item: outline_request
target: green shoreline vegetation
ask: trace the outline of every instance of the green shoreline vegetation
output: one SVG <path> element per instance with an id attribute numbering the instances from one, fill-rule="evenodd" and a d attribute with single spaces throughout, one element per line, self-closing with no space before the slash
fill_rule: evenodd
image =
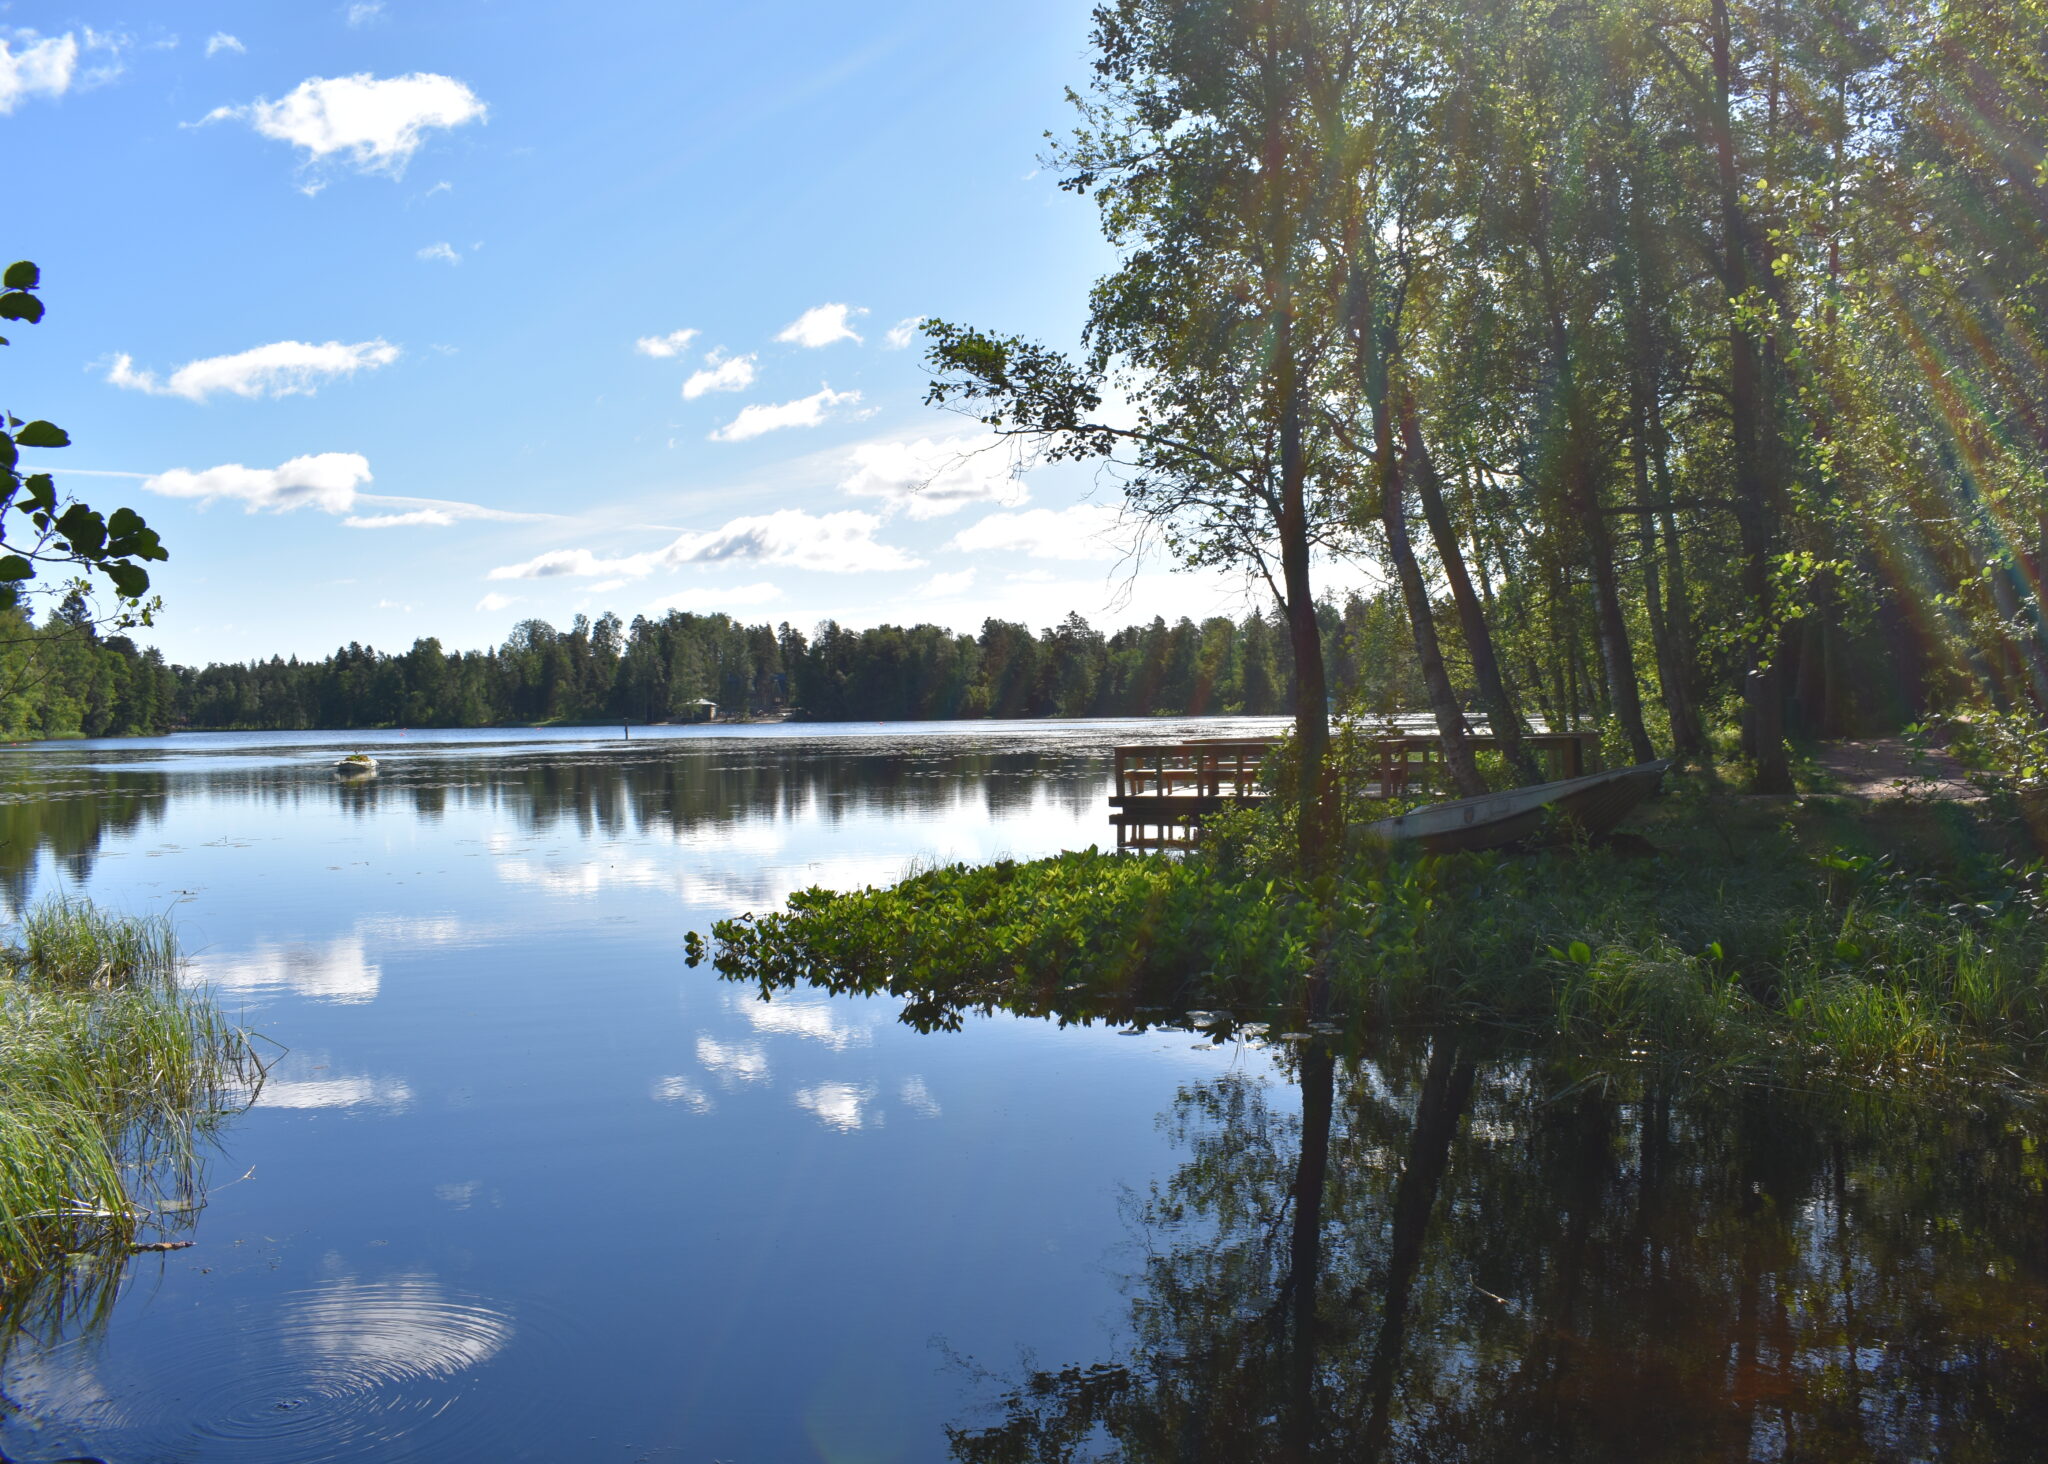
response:
<path id="1" fill-rule="evenodd" d="M 1072 1020 L 1196 1026 L 1223 1036 L 1256 1019 L 1274 1031 L 1473 1023 L 1603 1056 L 1661 1058 L 1782 1077 L 1838 1076 L 1877 1081 L 2008 1080 L 2002 1069 L 2048 1061 L 2048 945 L 2043 868 L 2009 808 L 1911 799 L 1751 798 L 1683 776 L 1613 844 L 1510 854 L 1440 856 L 1353 846 L 1318 882 L 1291 874 L 1285 815 L 1251 810 L 1224 821 L 1186 856 L 1074 852 L 1036 861 L 923 869 L 890 888 L 796 893 L 784 910 L 719 922 L 689 949 L 728 979 L 771 991 L 800 985 L 905 998 L 903 1020 L 923 1029 L 956 1026 L 965 1011 L 1003 1009 Z"/>
<path id="2" fill-rule="evenodd" d="M 180 987 L 177 942 L 167 919 L 112 915 L 83 900 L 49 900 L 23 914 L 19 944 L 3 953 L 12 970 L 0 995 L 0 1298 L 9 1328 L 75 1310 L 82 1296 L 104 1298 L 126 1256 L 144 1233 L 167 1233 L 191 1222 L 201 1198 L 201 1144 L 223 1118 L 244 1106 L 247 1089 L 261 1071 L 249 1034 L 229 1022 L 206 993 Z"/>

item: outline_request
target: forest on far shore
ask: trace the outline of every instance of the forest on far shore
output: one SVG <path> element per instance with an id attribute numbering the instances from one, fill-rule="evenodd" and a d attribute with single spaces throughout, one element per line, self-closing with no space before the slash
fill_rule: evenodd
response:
<path id="1" fill-rule="evenodd" d="M 1044 629 L 990 618 L 976 636 L 933 625 L 850 630 L 828 620 L 808 635 L 790 626 L 746 625 L 726 615 L 672 612 L 661 619 L 577 616 L 568 630 L 527 619 L 493 650 L 450 652 L 431 636 L 396 654 L 353 643 L 320 660 L 284 658 L 186 668 L 122 635 L 100 635 L 83 606 L 68 602 L 35 627 L 15 616 L 0 641 L 0 734 L 8 738 L 151 735 L 177 730 L 274 730 L 481 726 L 522 723 L 687 720 L 700 697 L 718 702 L 721 716 L 785 714 L 814 721 L 1285 713 L 1294 670 L 1288 639 L 1276 616 L 1163 620 L 1104 633 L 1076 613 Z M 1339 704 L 1389 712 L 1423 705 L 1407 622 L 1397 594 L 1321 606 Z M 1536 700 L 1543 716 L 1574 718 L 1603 702 L 1597 660 L 1587 660 Z"/>

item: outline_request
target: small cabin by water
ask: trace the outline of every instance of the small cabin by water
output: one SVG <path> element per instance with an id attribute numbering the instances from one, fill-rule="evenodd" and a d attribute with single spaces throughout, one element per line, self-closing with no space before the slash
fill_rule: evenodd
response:
<path id="1" fill-rule="evenodd" d="M 691 722 L 715 722 L 718 708 L 716 703 L 709 699 L 699 699 L 684 706 L 684 720 Z"/>

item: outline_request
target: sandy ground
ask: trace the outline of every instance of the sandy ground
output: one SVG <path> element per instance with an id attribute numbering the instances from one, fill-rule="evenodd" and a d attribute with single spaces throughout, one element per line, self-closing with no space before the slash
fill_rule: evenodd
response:
<path id="1" fill-rule="evenodd" d="M 1821 748 L 1814 761 L 1828 781 L 1827 791 L 1872 798 L 1896 797 L 1902 794 L 1948 801 L 1973 801 L 1984 795 L 1965 780 L 1961 763 L 1941 748 L 1916 749 L 1899 737 L 1833 742 Z"/>

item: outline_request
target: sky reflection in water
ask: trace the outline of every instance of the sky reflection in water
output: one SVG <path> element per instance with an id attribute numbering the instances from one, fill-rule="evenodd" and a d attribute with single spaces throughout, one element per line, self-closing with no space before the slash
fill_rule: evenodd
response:
<path id="1" fill-rule="evenodd" d="M 139 1259 L 105 1333 L 14 1346 L 0 1450 L 24 1461 L 87 1451 L 111 1459 L 1036 1459 L 1086 1437 L 1105 1458 L 2000 1458 L 2044 1428 L 2042 1167 L 2030 1110 L 1882 1109 L 1840 1098 L 1701 1090 L 1421 1033 L 1334 1061 L 1156 1027 L 1138 1037 L 999 1016 L 926 1037 L 896 1023 L 894 1003 L 800 993 L 767 1004 L 680 963 L 682 933 L 804 886 L 890 880 L 917 861 L 1034 854 L 1103 840 L 1108 745 L 1178 727 L 774 729 L 732 738 L 367 739 L 385 772 L 360 786 L 333 781 L 331 743 L 199 737 L 0 753 L 0 897 L 82 891 L 125 909 L 171 909 L 222 1001 L 292 1050 L 211 1165 L 215 1189 L 190 1251 Z"/>

